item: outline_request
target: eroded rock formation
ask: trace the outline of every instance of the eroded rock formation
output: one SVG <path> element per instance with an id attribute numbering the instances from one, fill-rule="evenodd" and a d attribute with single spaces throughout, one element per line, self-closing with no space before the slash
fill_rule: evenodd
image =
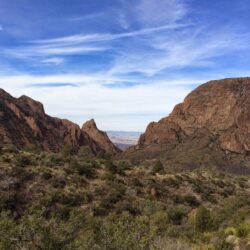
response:
<path id="1" fill-rule="evenodd" d="M 215 81 L 211 81 L 202 85 L 190 93 L 185 99 L 183 103 L 177 105 L 169 116 L 160 120 L 159 122 L 153 122 L 149 124 L 145 132 L 140 138 L 138 145 L 128 150 L 124 155 L 138 157 L 138 155 L 140 159 L 151 158 L 162 155 L 166 160 L 178 156 L 180 161 L 184 158 L 179 156 L 184 155 L 192 159 L 189 164 L 196 163 L 198 158 L 203 159 L 206 155 L 207 159 L 203 162 L 211 162 L 213 157 L 222 164 L 224 158 L 224 164 L 233 164 L 250 165 L 249 155 L 250 153 L 250 78 L 236 78 L 234 79 L 227 79 Z M 239 159 L 237 161 L 230 161 L 230 157 Z M 191 151 L 193 156 L 189 157 Z"/>

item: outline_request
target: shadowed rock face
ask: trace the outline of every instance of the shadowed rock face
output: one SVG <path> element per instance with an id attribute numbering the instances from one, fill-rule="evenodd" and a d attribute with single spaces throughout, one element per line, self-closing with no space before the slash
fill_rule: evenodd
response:
<path id="1" fill-rule="evenodd" d="M 45 112 L 42 104 L 26 96 L 22 96 L 18 98 L 13 97 L 3 90 L 0 90 L 0 141 L 1 145 L 6 144 L 12 144 L 19 148 L 23 148 L 31 144 L 39 146 L 44 150 L 49 151 L 59 151 L 62 146 L 66 144 L 77 147 L 84 146 L 89 146 L 94 153 L 98 153 L 104 149 L 95 141 L 91 139 L 89 135 L 85 132 L 77 125 L 69 121 L 48 116 Z"/>
<path id="2" fill-rule="evenodd" d="M 82 127 L 82 131 L 88 134 L 92 140 L 93 140 L 108 154 L 112 156 L 113 155 L 115 155 L 121 152 L 121 150 L 116 147 L 110 140 L 106 133 L 98 129 L 94 120 L 95 119 L 91 119 L 91 120 L 86 122 Z"/>
<path id="3" fill-rule="evenodd" d="M 183 103 L 177 105 L 169 116 L 160 120 L 159 122 L 153 122 L 149 124 L 145 133 L 141 136 L 137 146 L 128 150 L 125 155 L 132 156 L 143 155 L 147 158 L 165 154 L 165 158 L 175 157 L 186 152 L 188 155 L 191 151 L 195 156 L 195 152 L 200 156 L 214 153 L 223 163 L 223 157 L 242 159 L 241 165 L 249 165 L 250 143 L 250 78 L 237 78 L 235 79 L 228 79 L 215 81 L 211 81 L 199 87 L 190 93 L 185 99 Z M 192 157 L 192 161 L 195 161 L 195 157 Z M 225 163 L 234 161 L 226 161 L 224 158 Z"/>

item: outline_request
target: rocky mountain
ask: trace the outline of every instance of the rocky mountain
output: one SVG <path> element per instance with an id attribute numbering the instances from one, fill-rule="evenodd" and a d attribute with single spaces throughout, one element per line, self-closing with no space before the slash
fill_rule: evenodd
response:
<path id="1" fill-rule="evenodd" d="M 111 155 L 115 155 L 121 152 L 121 150 L 113 144 L 106 133 L 98 129 L 94 120 L 95 119 L 91 119 L 91 120 L 86 122 L 82 127 L 82 131 L 88 134 L 92 140 L 94 140 L 103 150 Z"/>
<path id="2" fill-rule="evenodd" d="M 140 137 L 138 145 L 128 150 L 124 155 L 125 156 L 139 161 L 159 157 L 167 164 L 177 167 L 185 167 L 189 168 L 212 165 L 222 168 L 229 168 L 236 169 L 240 166 L 249 171 L 250 165 L 250 78 L 237 78 L 211 81 L 199 87 L 190 93 L 185 99 L 183 103 L 177 105 L 169 116 L 162 119 L 158 122 L 153 122 L 149 124 L 144 134 Z"/>
<path id="3" fill-rule="evenodd" d="M 68 120 L 55 118 L 50 116 L 45 113 L 43 105 L 39 102 L 32 99 L 26 96 L 22 96 L 16 99 L 0 88 L 0 144 L 12 144 L 19 148 L 23 148 L 32 144 L 40 147 L 46 151 L 59 151 L 63 145 L 71 145 L 76 147 L 85 146 L 89 146 L 93 152 L 96 154 L 101 151 L 105 153 L 114 153 L 109 151 L 109 148 L 103 147 L 95 140 L 91 139 L 91 137 L 88 133 L 84 131 L 76 124 Z M 110 143 L 108 137 L 106 140 Z M 105 143 L 105 139 L 102 140 L 103 143 Z"/>

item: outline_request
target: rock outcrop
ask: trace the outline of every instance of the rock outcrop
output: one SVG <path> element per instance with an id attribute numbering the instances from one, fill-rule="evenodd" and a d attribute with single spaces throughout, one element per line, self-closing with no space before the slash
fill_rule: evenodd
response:
<path id="1" fill-rule="evenodd" d="M 94 140 L 103 150 L 103 151 L 112 156 L 112 155 L 116 155 L 122 151 L 116 147 L 111 141 L 106 133 L 98 129 L 94 120 L 95 119 L 91 119 L 91 120 L 86 122 L 82 127 L 82 131 L 88 134 L 92 140 Z"/>
<path id="2" fill-rule="evenodd" d="M 76 124 L 68 120 L 55 118 L 50 116 L 45 113 L 43 105 L 27 96 L 22 96 L 16 99 L 0 88 L 0 145 L 9 144 L 15 145 L 18 148 L 23 148 L 30 145 L 36 145 L 46 151 L 59 151 L 63 145 L 70 145 L 76 147 L 85 146 L 89 146 L 92 152 L 96 154 L 100 152 L 107 153 L 104 147 L 94 140 Z"/>
<path id="3" fill-rule="evenodd" d="M 128 150 L 124 155 L 136 158 L 140 160 L 147 158 L 153 158 L 159 156 L 163 157 L 169 164 L 178 165 L 204 165 L 208 164 L 238 166 L 250 166 L 250 78 L 237 78 L 211 81 L 199 87 L 190 93 L 185 99 L 183 103 L 177 105 L 169 116 L 160 120 L 159 122 L 153 122 L 149 124 L 145 132 L 140 138 L 138 145 Z"/>

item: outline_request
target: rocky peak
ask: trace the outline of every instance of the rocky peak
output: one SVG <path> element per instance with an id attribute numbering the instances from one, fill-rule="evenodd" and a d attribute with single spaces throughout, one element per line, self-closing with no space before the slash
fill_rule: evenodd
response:
<path id="1" fill-rule="evenodd" d="M 250 151 L 250 78 L 236 78 L 213 81 L 211 81 L 200 86 L 190 93 L 185 99 L 183 103 L 177 105 L 169 116 L 162 119 L 158 122 L 150 123 L 145 132 L 141 137 L 137 146 L 129 151 L 135 154 L 139 153 L 150 156 L 146 151 L 154 148 L 154 157 L 158 154 L 164 154 L 170 156 L 175 154 L 179 155 L 181 153 L 186 154 L 192 150 L 193 159 L 198 155 L 205 155 L 204 150 L 208 150 L 215 152 L 220 160 L 224 157 L 231 158 L 229 157 L 242 158 L 245 163 L 250 165 L 250 161 L 249 157 Z"/>
<path id="2" fill-rule="evenodd" d="M 96 123 L 94 119 L 92 119 L 88 121 L 83 124 L 82 129 L 85 130 L 93 130 L 91 129 L 95 130 L 98 130 Z"/>
<path id="3" fill-rule="evenodd" d="M 4 90 L 0 88 L 0 97 L 3 99 L 10 98 L 11 97 L 9 93 L 8 93 Z"/>
<path id="4" fill-rule="evenodd" d="M 92 152 L 96 154 L 103 150 L 97 142 L 93 140 L 76 124 L 70 121 L 52 117 L 45 113 L 43 105 L 39 102 L 27 96 L 22 96 L 16 99 L 0 88 L 0 144 L 12 144 L 19 148 L 23 148 L 31 144 L 36 145 L 47 151 L 59 151 L 63 145 L 68 144 L 76 147 L 87 146 L 91 148 Z"/>
<path id="5" fill-rule="evenodd" d="M 82 132 L 83 131 L 88 134 L 91 139 L 97 142 L 106 153 L 110 155 L 115 155 L 121 152 L 111 141 L 106 133 L 98 129 L 97 127 L 94 119 L 92 119 L 83 124 L 82 128 Z"/>
<path id="6" fill-rule="evenodd" d="M 44 108 L 42 103 L 39 102 L 34 100 L 31 98 L 25 95 L 23 95 L 19 98 L 20 103 L 24 103 L 23 104 L 28 106 L 29 109 L 35 113 L 45 114 Z"/>

